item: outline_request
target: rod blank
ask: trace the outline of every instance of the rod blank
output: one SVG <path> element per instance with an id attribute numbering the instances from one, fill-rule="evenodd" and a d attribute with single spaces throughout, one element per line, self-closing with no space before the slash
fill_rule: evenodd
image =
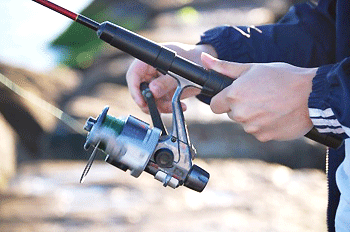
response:
<path id="1" fill-rule="evenodd" d="M 79 15 L 66 9 L 51 2 L 46 0 L 33 0 L 33 1 L 38 3 L 57 12 L 75 21 Z"/>

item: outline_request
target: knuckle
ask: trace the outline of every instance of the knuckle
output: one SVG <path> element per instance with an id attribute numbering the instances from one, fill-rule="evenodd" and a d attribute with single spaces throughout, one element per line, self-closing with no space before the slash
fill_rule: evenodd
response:
<path id="1" fill-rule="evenodd" d="M 221 72 L 229 68 L 230 66 L 230 62 L 225 60 L 219 60 L 221 61 L 217 63 L 218 66 L 217 67 Z"/>
<path id="2" fill-rule="evenodd" d="M 224 104 L 222 104 L 221 100 L 222 99 L 216 96 L 215 96 L 211 99 L 210 106 L 210 107 L 213 113 L 218 114 L 224 113 L 225 112 L 225 108 Z"/>
<path id="3" fill-rule="evenodd" d="M 141 107 L 141 109 L 144 113 L 149 114 L 149 110 L 148 107 Z"/>
<path id="4" fill-rule="evenodd" d="M 170 102 L 166 101 L 158 101 L 157 104 L 158 110 L 162 113 L 171 113 L 172 111 L 172 104 Z"/>
<path id="5" fill-rule="evenodd" d="M 235 108 L 231 113 L 230 118 L 235 121 L 241 123 L 246 123 L 249 121 L 249 117 L 248 119 L 247 115 L 244 111 L 244 110 L 237 108 Z"/>
<path id="6" fill-rule="evenodd" d="M 245 123 L 249 120 L 243 115 L 235 115 L 231 118 L 237 122 L 241 123 Z"/>
<path id="7" fill-rule="evenodd" d="M 240 102 L 244 101 L 246 93 L 246 91 L 244 87 L 242 87 L 242 84 L 235 84 L 238 82 L 234 82 L 229 86 L 230 89 L 227 93 L 227 98 L 231 101 L 236 102 Z"/>
<path id="8" fill-rule="evenodd" d="M 256 126 L 245 126 L 243 127 L 245 132 L 251 134 L 255 134 L 259 132 L 261 130 Z"/>
<path id="9" fill-rule="evenodd" d="M 259 140 L 261 142 L 266 142 L 270 141 L 274 139 L 272 135 L 268 133 L 255 133 L 254 135 L 258 141 Z"/>
<path id="10" fill-rule="evenodd" d="M 234 103 L 241 102 L 241 99 L 239 91 L 237 91 L 233 88 L 231 88 L 230 91 L 227 92 L 226 98 L 228 102 Z"/>
<path id="11" fill-rule="evenodd" d="M 216 114 L 219 114 L 221 112 L 220 109 L 219 105 L 212 101 L 210 105 L 211 111 Z"/>

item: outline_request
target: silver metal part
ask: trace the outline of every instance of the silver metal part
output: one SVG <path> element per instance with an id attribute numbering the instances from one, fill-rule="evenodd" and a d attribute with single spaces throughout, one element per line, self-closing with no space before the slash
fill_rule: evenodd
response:
<path id="1" fill-rule="evenodd" d="M 166 138 L 160 141 L 155 151 L 166 148 L 171 150 L 174 155 L 174 160 L 172 168 L 159 168 L 164 172 L 170 175 L 175 175 L 183 184 L 192 166 L 192 159 L 195 154 L 195 150 L 193 149 L 188 136 L 187 128 L 183 112 L 181 105 L 180 99 L 182 92 L 188 85 L 182 88 L 181 82 L 175 76 L 174 78 L 178 81 L 178 85 L 174 93 L 172 100 L 172 106 L 173 110 L 172 117 L 172 130 L 170 135 Z"/>
<path id="2" fill-rule="evenodd" d="M 139 177 L 144 170 L 146 166 L 158 143 L 161 132 L 161 130 L 157 128 L 152 129 L 145 123 L 131 116 L 129 116 L 125 124 L 122 133 L 118 137 L 118 143 L 123 144 L 123 148 L 125 149 L 125 153 L 121 153 L 115 150 L 114 146 L 107 145 L 106 149 L 106 153 L 110 155 L 115 161 L 122 163 L 127 166 L 130 171 L 132 176 Z M 135 135 L 132 137 L 129 135 Z"/>
<path id="3" fill-rule="evenodd" d="M 184 185 L 189 188 L 199 192 L 203 190 L 209 180 L 209 173 L 197 166 L 192 164 L 192 159 L 196 156 L 196 151 L 192 145 L 191 145 L 183 112 L 180 102 L 182 91 L 188 87 L 197 87 L 192 84 L 176 76 L 172 75 L 178 83 L 178 85 L 173 96 L 172 101 L 173 114 L 171 135 L 166 139 L 160 141 L 156 149 L 157 150 L 166 148 L 171 150 L 174 155 L 173 167 L 164 168 L 160 168 L 156 175 L 156 178 L 163 182 L 163 186 L 170 185 L 173 178 L 180 181 L 177 185 Z M 162 172 L 166 174 L 165 176 Z"/>
<path id="4" fill-rule="evenodd" d="M 130 170 L 132 176 L 137 177 L 143 172 L 158 143 L 161 132 L 161 130 L 157 128 L 150 128 L 148 124 L 132 116 L 124 119 L 125 123 L 119 136 L 114 129 L 103 124 L 103 117 L 106 117 L 108 108 L 103 111 L 97 120 L 91 119 L 88 120 L 85 127 L 89 132 L 85 146 L 86 150 L 90 145 L 95 146 L 99 143 L 104 145 L 104 151 L 108 156 L 106 160 L 107 161 L 112 164 L 117 163 Z"/>

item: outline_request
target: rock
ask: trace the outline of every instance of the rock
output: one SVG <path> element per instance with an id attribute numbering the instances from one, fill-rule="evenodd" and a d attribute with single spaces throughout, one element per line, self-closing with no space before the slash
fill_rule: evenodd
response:
<path id="1" fill-rule="evenodd" d="M 0 191 L 6 188 L 7 184 L 8 181 L 15 175 L 16 167 L 17 167 L 16 162 L 16 135 L 14 131 L 6 122 L 2 116 L 1 114 L 0 117 L 0 160 L 1 158 L 0 167 Z"/>

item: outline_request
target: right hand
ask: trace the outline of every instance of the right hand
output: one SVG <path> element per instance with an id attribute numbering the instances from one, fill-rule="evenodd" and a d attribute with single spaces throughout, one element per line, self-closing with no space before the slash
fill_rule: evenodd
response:
<path id="1" fill-rule="evenodd" d="M 126 78 L 129 90 L 133 99 L 143 112 L 149 113 L 147 105 L 140 91 L 140 84 L 143 82 L 148 82 L 150 90 L 153 94 L 157 104 L 158 110 L 162 113 L 168 113 L 172 112 L 172 97 L 177 86 L 176 80 L 172 77 L 168 75 L 164 75 L 156 70 L 155 68 L 137 59 L 135 59 L 130 66 L 126 74 Z M 216 57 L 217 55 L 213 47 L 209 45 L 190 45 L 178 43 L 168 43 L 162 45 L 178 53 L 179 55 L 196 63 L 202 65 L 200 56 L 203 51 Z M 198 89 L 190 88 L 184 91 L 181 96 L 182 99 L 196 95 L 200 92 Z M 183 110 L 186 110 L 186 105 L 182 103 Z"/>
<path id="2" fill-rule="evenodd" d="M 300 138 L 312 129 L 313 125 L 309 115 L 308 102 L 309 97 L 312 90 L 312 81 L 316 74 L 318 68 L 303 68 L 280 62 L 264 63 L 241 63 L 222 61 L 203 54 L 202 59 L 206 68 L 214 70 L 235 80 L 232 84 L 224 89 L 212 98 L 210 105 L 213 112 L 219 114 L 226 113 L 232 120 L 241 124 L 246 132 L 252 134 L 259 140 L 263 142 L 271 140 L 285 141 Z"/>

